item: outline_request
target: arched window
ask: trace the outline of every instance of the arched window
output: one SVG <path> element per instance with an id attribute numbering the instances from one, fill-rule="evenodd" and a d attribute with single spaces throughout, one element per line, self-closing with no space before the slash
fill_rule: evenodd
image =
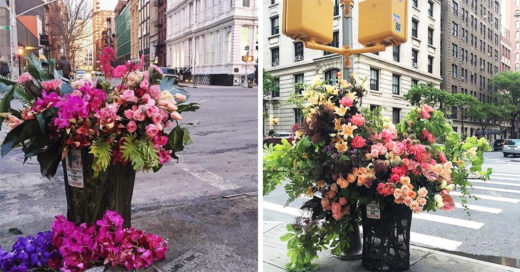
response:
<path id="1" fill-rule="evenodd" d="M 337 74 L 338 74 L 340 70 L 338 69 L 332 69 L 325 72 L 325 80 L 327 80 L 329 85 L 337 85 L 338 81 Z"/>

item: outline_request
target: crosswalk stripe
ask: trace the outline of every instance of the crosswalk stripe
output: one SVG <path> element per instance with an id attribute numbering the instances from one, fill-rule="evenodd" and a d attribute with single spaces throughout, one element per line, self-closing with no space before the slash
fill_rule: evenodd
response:
<path id="1" fill-rule="evenodd" d="M 263 201 L 262 205 L 264 209 L 272 210 L 273 211 L 288 214 L 294 216 L 301 216 L 303 215 L 303 211 L 300 209 L 273 203 L 269 202 Z"/>
<path id="2" fill-rule="evenodd" d="M 411 232 L 410 235 L 410 239 L 412 243 L 416 243 L 442 249 L 453 251 L 457 249 L 462 243 L 462 242 L 457 241 L 429 235 L 421 234 L 422 233 Z"/>
<path id="3" fill-rule="evenodd" d="M 472 186 L 473 189 L 486 190 L 492 191 L 503 192 L 511 193 L 520 194 L 520 190 L 514 190 L 510 189 L 498 188 L 482 186 Z"/>
<path id="4" fill-rule="evenodd" d="M 519 203 L 520 201 L 519 199 L 509 198 L 505 197 L 491 196 L 489 195 L 473 194 L 475 196 L 482 199 L 497 201 L 503 202 L 514 203 Z M 463 195 L 459 192 L 452 192 L 454 191 L 450 192 L 450 195 L 456 196 L 460 196 Z"/>
<path id="5" fill-rule="evenodd" d="M 513 186 L 520 187 L 520 183 L 515 183 L 499 182 L 491 181 L 475 180 L 471 180 L 471 183 L 483 183 L 487 185 L 498 185 Z"/>
<path id="6" fill-rule="evenodd" d="M 519 179 L 518 178 L 518 173 L 514 174 L 516 173 L 501 173 L 493 172 L 490 176 L 491 178 L 498 177 L 502 177 L 500 176 L 507 177 L 511 177 Z"/>
<path id="7" fill-rule="evenodd" d="M 518 178 L 513 178 L 503 177 L 491 176 L 491 178 L 489 179 L 494 180 L 504 180 L 519 181 L 520 179 Z"/>
<path id="8" fill-rule="evenodd" d="M 471 210 L 483 212 L 498 214 L 502 212 L 502 209 L 493 208 L 482 206 L 477 205 L 473 205 L 467 204 L 469 210 Z M 455 203 L 455 207 L 463 209 L 464 208 L 462 204 L 460 203 Z"/>
<path id="9" fill-rule="evenodd" d="M 416 219 L 431 221 L 435 222 L 463 227 L 475 229 L 480 229 L 484 224 L 484 223 L 466 220 L 450 217 L 443 216 L 424 213 L 419 213 L 417 214 L 413 214 L 413 218 Z"/>

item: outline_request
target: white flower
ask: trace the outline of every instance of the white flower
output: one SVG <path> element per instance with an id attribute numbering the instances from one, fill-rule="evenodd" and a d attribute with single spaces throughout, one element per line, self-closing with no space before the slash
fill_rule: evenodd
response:
<path id="1" fill-rule="evenodd" d="M 322 82 L 320 76 L 318 75 L 317 74 L 311 82 L 311 85 L 315 87 L 321 86 Z"/>

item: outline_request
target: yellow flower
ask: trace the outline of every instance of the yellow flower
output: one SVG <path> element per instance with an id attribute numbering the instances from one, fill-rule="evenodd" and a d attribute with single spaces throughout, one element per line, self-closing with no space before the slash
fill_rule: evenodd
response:
<path id="1" fill-rule="evenodd" d="M 333 110 L 335 108 L 335 104 L 330 100 L 327 101 L 323 103 L 324 108 L 330 110 L 328 109 Z"/>
<path id="2" fill-rule="evenodd" d="M 343 134 L 345 138 L 352 137 L 352 138 L 354 137 L 353 134 L 354 130 L 358 127 L 356 126 L 354 126 L 350 123 L 348 123 L 348 125 L 343 124 L 342 127 L 342 134 Z"/>
<path id="3" fill-rule="evenodd" d="M 313 193 L 314 195 L 313 191 L 312 186 L 309 186 L 306 191 L 305 194 L 305 195 L 309 197 L 313 197 Z"/>
<path id="4" fill-rule="evenodd" d="M 341 124 L 341 120 L 336 118 L 334 121 L 334 128 L 336 131 L 340 131 L 342 129 Z"/>
<path id="5" fill-rule="evenodd" d="M 335 147 L 337 150 L 337 151 L 341 153 L 342 152 L 346 151 L 348 149 L 346 143 L 346 142 L 341 139 L 340 139 L 336 142 Z"/>
<path id="6" fill-rule="evenodd" d="M 302 137 L 300 136 L 303 136 L 304 133 L 301 131 L 299 130 L 295 132 L 296 139 L 297 137 L 298 139 Z"/>
<path id="7" fill-rule="evenodd" d="M 321 86 L 322 82 L 319 75 L 316 75 L 318 76 L 314 76 L 316 77 L 312 80 L 311 85 L 316 87 L 317 86 Z"/>
<path id="8" fill-rule="evenodd" d="M 325 88 L 328 94 L 335 95 L 335 96 L 338 95 L 338 91 L 335 87 L 330 85 L 326 85 Z"/>
<path id="9" fill-rule="evenodd" d="M 320 189 L 324 188 L 325 184 L 326 183 L 322 180 L 316 182 L 316 186 L 319 190 Z"/>
<path id="10" fill-rule="evenodd" d="M 344 116 L 346 114 L 347 110 L 347 108 L 346 108 L 342 105 L 339 106 L 341 107 L 335 107 L 335 113 L 340 116 Z"/>
<path id="11" fill-rule="evenodd" d="M 346 93 L 344 97 L 347 97 L 354 101 L 356 97 L 354 93 L 350 92 Z"/>
<path id="12" fill-rule="evenodd" d="M 319 102 L 319 96 L 316 94 L 312 94 L 314 95 L 310 96 L 308 100 L 310 104 L 315 105 L 313 104 L 318 104 Z"/>
<path id="13" fill-rule="evenodd" d="M 343 89 L 351 88 L 352 87 L 351 83 L 350 83 L 347 81 L 343 79 L 342 78 L 339 82 L 339 86 Z"/>

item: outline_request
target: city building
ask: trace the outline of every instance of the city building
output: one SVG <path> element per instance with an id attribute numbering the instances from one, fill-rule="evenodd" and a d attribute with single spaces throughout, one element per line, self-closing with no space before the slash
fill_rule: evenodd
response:
<path id="1" fill-rule="evenodd" d="M 492 96 L 495 91 L 492 82 L 492 76 L 498 73 L 501 62 L 499 55 L 501 47 L 501 22 L 500 5 L 498 0 L 450 0 L 442 2 L 442 46 L 443 50 L 442 59 L 442 88 L 453 93 L 462 93 L 472 95 L 481 102 L 491 102 Z M 466 136 L 483 135 L 479 130 L 479 125 L 476 120 L 466 119 L 464 123 L 464 131 L 462 131 L 461 113 L 453 110 L 454 130 Z M 496 138 L 499 133 L 498 126 L 494 126 L 484 133 L 488 139 Z"/>
<path id="2" fill-rule="evenodd" d="M 137 21 L 135 20 L 130 20 L 131 11 L 131 3 L 127 4 L 127 3 L 120 0 L 115 9 L 116 31 L 116 58 L 118 63 L 122 64 L 131 58 L 131 21 Z"/>
<path id="3" fill-rule="evenodd" d="M 511 66 L 512 70 L 516 71 L 520 71 L 520 0 L 506 0 L 508 1 L 503 1 L 505 5 L 505 12 L 503 15 L 505 18 L 505 23 L 504 28 L 506 29 L 504 34 L 508 39 L 511 43 L 511 51 L 510 58 Z"/>
<path id="4" fill-rule="evenodd" d="M 138 0 L 138 15 L 139 13 L 138 19 L 139 27 L 138 31 L 139 47 L 139 58 L 144 55 L 145 64 L 147 67 L 150 63 L 150 56 L 151 26 L 152 18 L 150 12 L 150 0 Z M 133 28 L 132 31 L 136 31 Z M 156 16 L 153 17 L 156 18 Z"/>
<path id="5" fill-rule="evenodd" d="M 508 33 L 508 30 L 505 30 L 503 35 L 501 35 L 501 48 L 500 52 L 501 60 L 499 72 L 507 71 L 511 71 L 512 70 L 511 61 L 511 42 L 508 34 L 506 37 L 504 34 Z"/>
<path id="6" fill-rule="evenodd" d="M 389 47 L 384 51 L 376 54 L 370 53 L 354 56 L 351 69 L 358 79 L 369 81 L 367 93 L 362 102 L 362 106 L 371 108 L 382 106 L 384 116 L 396 123 L 406 116 L 411 107 L 403 97 L 414 84 L 430 82 L 436 86 L 440 86 L 441 36 L 440 30 L 441 4 L 439 0 L 433 1 L 409 1 L 409 9 L 408 23 L 409 29 L 407 42 L 395 47 Z M 309 84 L 316 75 L 332 84 L 337 84 L 337 73 L 341 71 L 343 66 L 343 57 L 336 54 L 305 48 L 303 43 L 291 39 L 281 34 L 280 26 L 282 18 L 281 14 L 282 8 L 281 0 L 264 1 L 264 22 L 266 22 L 264 34 L 264 66 L 267 72 L 271 73 L 275 79 L 276 90 L 269 96 L 264 98 L 264 135 L 270 131 L 283 132 L 291 131 L 292 124 L 301 122 L 302 114 L 295 105 L 285 103 L 292 93 L 301 93 L 301 89 L 295 87 L 295 83 L 302 83 Z M 343 33 L 339 3 L 335 0 L 333 31 L 333 42 L 329 45 L 342 48 Z M 353 48 L 360 48 L 363 46 L 357 42 L 358 36 L 358 20 L 353 20 Z M 358 8 L 354 7 L 352 16 L 359 19 Z"/>
<path id="7" fill-rule="evenodd" d="M 155 45 L 155 54 L 157 58 L 156 64 L 161 67 L 166 66 L 166 36 L 167 32 L 166 28 L 167 24 L 166 20 L 166 16 L 167 0 L 154 0 L 154 6 L 157 2 L 157 6 L 158 18 L 157 16 L 158 24 L 158 35 L 157 42 Z"/>
<path id="8" fill-rule="evenodd" d="M 136 20 L 131 20 L 130 25 L 131 32 L 130 33 L 130 59 L 136 62 L 139 58 L 139 38 L 138 34 L 139 28 L 139 20 L 135 19 Z M 138 5 L 139 0 L 130 0 L 129 4 L 130 6 L 130 14 L 131 18 L 139 18 L 139 14 Z"/>
<path id="9" fill-rule="evenodd" d="M 93 43 L 94 41 L 94 55 L 95 69 L 98 70 L 100 69 L 99 64 L 99 56 L 106 45 L 103 36 L 103 31 L 108 27 L 107 22 L 107 18 L 114 17 L 114 11 L 110 10 L 101 10 L 100 5 L 100 0 L 94 0 L 94 5 L 92 17 Z"/>
<path id="10" fill-rule="evenodd" d="M 4 0 L 0 0 L 0 26 L 2 26 L 0 29 L 0 60 L 10 63 L 11 57 L 11 45 L 10 28 L 4 26 L 10 26 L 10 7 L 8 2 Z"/>
<path id="11" fill-rule="evenodd" d="M 172 0 L 167 2 L 166 16 L 167 20 L 166 53 L 166 62 L 167 66 L 174 68 L 184 74 L 192 74 L 197 84 L 228 85 L 237 85 L 246 83 L 247 75 L 255 72 L 255 62 L 244 62 L 242 56 L 252 56 L 257 59 L 256 41 L 258 30 L 257 8 L 258 0 L 230 0 L 214 1 L 192 0 Z"/>
<path id="12" fill-rule="evenodd" d="M 45 26 L 48 37 L 49 44 L 48 49 L 48 59 L 52 59 L 59 60 L 63 53 L 63 49 L 62 47 L 65 43 L 63 33 L 63 25 L 58 22 L 67 16 L 67 9 L 65 5 L 62 1 L 57 1 L 49 4 L 45 6 Z"/>

